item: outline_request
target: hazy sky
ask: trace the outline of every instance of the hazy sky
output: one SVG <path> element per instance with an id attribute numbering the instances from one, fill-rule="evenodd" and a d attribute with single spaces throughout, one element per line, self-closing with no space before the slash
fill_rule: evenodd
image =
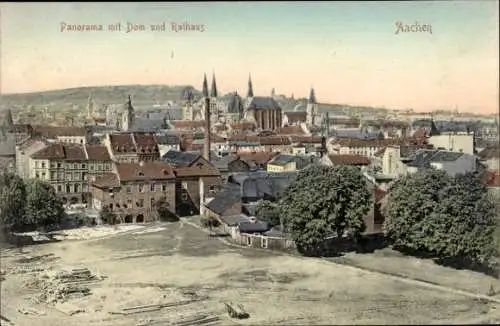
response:
<path id="1" fill-rule="evenodd" d="M 192 84 L 200 90 L 204 71 L 210 76 L 214 70 L 220 91 L 246 93 L 248 77 L 251 72 L 256 95 L 269 95 L 273 86 L 279 94 L 306 96 L 313 85 L 319 102 L 383 106 L 396 109 L 413 108 L 418 111 L 456 108 L 462 111 L 497 112 L 499 100 L 499 58 L 498 1 L 471 1 L 412 2 L 252 3 L 125 3 L 121 4 L 101 3 L 1 3 L 1 93 L 25 92 L 85 86 L 131 84 Z M 61 32 L 61 22 L 68 24 L 103 24 L 104 32 Z M 411 32 L 395 34 L 397 21 L 406 24 L 430 24 L 433 32 Z M 170 22 L 205 24 L 205 32 L 173 32 Z M 126 33 L 127 22 L 146 25 L 147 31 Z M 167 32 L 150 31 L 150 25 L 166 22 Z M 108 32 L 108 24 L 121 23 L 122 32 Z"/>

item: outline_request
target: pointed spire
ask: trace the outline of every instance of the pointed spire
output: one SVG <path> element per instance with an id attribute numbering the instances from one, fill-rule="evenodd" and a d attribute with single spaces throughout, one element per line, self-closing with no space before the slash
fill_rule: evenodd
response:
<path id="1" fill-rule="evenodd" d="M 134 110 L 133 105 L 132 107 L 131 96 L 129 93 L 128 98 L 128 100 L 126 104 L 127 111 L 129 112 L 133 112 Z"/>
<path id="2" fill-rule="evenodd" d="M 311 87 L 310 93 L 308 101 L 309 104 L 316 104 L 317 102 L 316 103 L 316 98 L 314 88 Z"/>
<path id="3" fill-rule="evenodd" d="M 208 84 L 206 74 L 205 72 L 204 77 L 202 89 L 203 97 L 207 98 L 209 94 L 208 93 Z"/>
<path id="4" fill-rule="evenodd" d="M 434 116 L 432 113 L 431 118 L 431 123 L 430 130 L 428 136 L 435 136 L 440 135 L 440 133 L 434 121 Z"/>
<path id="5" fill-rule="evenodd" d="M 271 97 L 275 97 L 276 95 L 275 88 L 272 88 L 271 95 Z"/>
<path id="6" fill-rule="evenodd" d="M 10 108 L 8 108 L 5 114 L 3 124 L 5 126 L 13 126 L 14 122 L 13 121 L 12 112 Z"/>
<path id="7" fill-rule="evenodd" d="M 252 98 L 250 97 L 254 97 L 253 88 L 251 77 L 251 75 L 249 73 L 248 89 L 247 97 Z"/>
<path id="8" fill-rule="evenodd" d="M 211 97 L 213 98 L 217 98 L 218 94 L 216 82 L 215 74 L 214 72 L 212 77 L 211 92 Z"/>

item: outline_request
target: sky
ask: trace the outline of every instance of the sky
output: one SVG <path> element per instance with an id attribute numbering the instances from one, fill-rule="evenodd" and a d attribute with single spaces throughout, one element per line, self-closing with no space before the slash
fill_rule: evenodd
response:
<path id="1" fill-rule="evenodd" d="M 273 87 L 278 94 L 305 98 L 313 86 L 319 102 L 356 105 L 364 105 L 420 111 L 456 108 L 460 111 L 494 113 L 499 109 L 499 22 L 498 0 L 473 1 L 397 2 L 295 2 L 119 3 L 0 3 L 0 92 L 5 93 L 29 92 L 87 86 L 145 84 L 193 85 L 200 90 L 204 73 L 215 74 L 219 91 L 245 94 L 250 73 L 256 95 L 269 96 Z M 103 31 L 60 31 L 63 23 L 67 25 L 102 24 Z M 181 27 L 184 22 L 204 27 L 204 31 L 172 31 L 172 22 Z M 399 25 L 430 25 L 432 32 L 414 30 L 397 32 Z M 144 25 L 146 30 L 126 33 L 128 23 Z M 151 25 L 164 23 L 166 31 L 151 31 Z M 109 31 L 108 25 L 121 24 L 121 31 Z"/>

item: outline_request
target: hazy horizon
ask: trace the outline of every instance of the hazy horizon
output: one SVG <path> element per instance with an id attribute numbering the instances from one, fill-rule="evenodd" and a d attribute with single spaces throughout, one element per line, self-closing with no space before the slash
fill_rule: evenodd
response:
<path id="1" fill-rule="evenodd" d="M 269 95 L 272 89 L 289 97 L 293 93 L 296 98 L 306 97 L 313 86 L 319 102 L 425 111 L 458 109 L 462 112 L 493 113 L 499 109 L 498 45 L 498 1 L 449 1 L 445 2 L 415 2 L 251 3 L 47 3 L 1 3 L 1 94 L 28 93 L 72 88 L 129 85 L 190 85 L 200 90 L 204 72 L 210 80 L 214 71 L 220 93 L 238 92 L 246 95 L 248 78 L 251 73 L 255 95 Z M 141 32 L 107 31 L 108 25 L 118 22 L 126 29 L 126 22 L 142 24 L 148 29 L 151 24 L 166 22 L 166 32 L 146 30 Z M 103 24 L 104 31 L 60 31 L 62 24 Z M 432 32 L 397 32 L 397 22 L 432 26 Z M 174 32 L 171 23 L 176 21 L 178 29 L 184 21 L 197 26 L 198 31 Z"/>

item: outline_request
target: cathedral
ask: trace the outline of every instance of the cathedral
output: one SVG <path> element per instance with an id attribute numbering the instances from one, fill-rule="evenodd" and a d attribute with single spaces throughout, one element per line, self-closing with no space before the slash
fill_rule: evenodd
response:
<path id="1" fill-rule="evenodd" d="M 254 96 L 253 87 L 251 77 L 249 77 L 247 94 L 243 99 L 237 92 L 231 93 L 225 100 L 219 97 L 215 75 L 213 74 L 210 92 L 208 89 L 208 82 L 205 75 L 203 82 L 203 93 L 210 97 L 210 117 L 212 123 L 237 123 L 245 121 L 255 123 L 258 129 L 265 130 L 273 130 L 282 126 L 282 109 L 272 96 Z M 191 90 L 185 90 L 183 98 L 185 102 L 183 113 L 183 120 L 204 120 L 204 98 L 195 100 Z"/>

